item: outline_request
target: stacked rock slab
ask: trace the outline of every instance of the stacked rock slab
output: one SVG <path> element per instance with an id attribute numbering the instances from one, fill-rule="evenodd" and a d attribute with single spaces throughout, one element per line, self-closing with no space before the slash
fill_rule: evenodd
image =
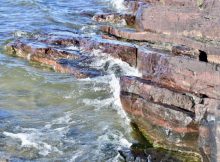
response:
<path id="1" fill-rule="evenodd" d="M 12 42 L 6 45 L 6 49 L 9 54 L 20 57 L 32 62 L 36 62 L 49 67 L 58 72 L 71 74 L 77 78 L 81 78 L 94 77 L 107 74 L 102 69 L 98 69 L 92 66 L 92 62 L 98 57 L 91 53 L 98 49 L 97 55 L 103 53 L 112 57 L 120 59 L 126 62 L 132 66 L 136 66 L 137 49 L 134 45 L 127 43 L 116 41 L 107 40 L 99 38 L 99 39 L 77 35 L 70 37 L 64 37 L 54 36 L 51 38 L 46 37 L 42 40 L 34 39 L 19 39 Z M 68 48 L 71 48 L 73 45 L 76 50 L 68 51 Z"/>
<path id="2" fill-rule="evenodd" d="M 138 0 L 136 1 L 126 1 L 135 15 L 135 31 L 128 31 L 110 27 L 102 29 L 104 31 L 112 35 L 130 40 L 149 41 L 155 43 L 169 43 L 171 46 L 182 45 L 186 46 L 191 49 L 200 51 L 201 53 L 205 55 L 206 59 L 200 59 L 202 60 L 215 63 L 220 63 L 219 47 L 220 39 L 220 20 L 219 16 L 220 0 L 153 0 Z"/>
<path id="3" fill-rule="evenodd" d="M 220 106 L 219 85 L 220 87 L 220 69 L 217 69 L 218 65 L 201 62 L 191 58 L 175 56 L 139 49 L 137 56 L 137 67 L 142 74 L 142 78 L 130 77 L 122 77 L 120 82 L 121 86 L 121 98 L 122 104 L 125 110 L 144 133 L 147 137 L 151 139 L 153 144 L 170 149 L 189 151 L 202 152 L 209 159 L 216 150 L 213 143 L 215 142 L 212 133 L 214 128 L 212 123 Z"/>
<path id="4" fill-rule="evenodd" d="M 146 41 L 152 43 L 170 43 L 172 48 L 170 48 L 170 54 L 155 52 L 139 48 L 137 54 L 137 68 L 142 74 L 141 78 L 125 76 L 121 78 L 120 82 L 121 88 L 121 100 L 123 107 L 147 138 L 151 139 L 153 145 L 164 147 L 169 149 L 198 152 L 202 156 L 204 161 L 219 161 L 219 142 L 220 137 L 219 133 L 220 83 L 220 52 L 219 45 L 220 41 L 219 32 L 220 22 L 219 15 L 220 1 L 216 0 L 209 1 L 205 0 L 140 0 L 136 1 L 126 1 L 127 6 L 131 7 L 132 13 L 136 15 L 135 20 L 136 29 L 122 29 L 109 26 L 101 26 L 102 31 L 118 38 L 139 41 Z"/>
<path id="5" fill-rule="evenodd" d="M 203 156 L 203 161 L 220 161 L 219 152 L 220 131 L 219 127 L 220 115 L 220 50 L 219 46 L 220 42 L 220 25 L 219 16 L 220 0 L 126 0 L 126 5 L 132 8 L 132 14 L 108 14 L 95 16 L 94 20 L 101 22 L 109 21 L 113 23 L 124 21 L 129 25 L 135 25 L 135 29 L 120 29 L 110 26 L 104 26 L 100 29 L 109 34 L 115 38 L 123 38 L 130 40 L 158 43 L 170 43 L 172 47 L 168 53 L 153 51 L 148 51 L 147 49 L 134 46 L 130 43 L 126 43 L 115 40 L 98 39 L 79 35 L 68 37 L 53 36 L 53 37 L 40 40 L 17 40 L 7 45 L 7 49 L 11 54 L 52 67 L 55 71 L 72 74 L 78 78 L 93 77 L 106 74 L 104 72 L 89 66 L 95 56 L 90 54 L 93 50 L 98 50 L 113 57 L 118 58 L 139 70 L 143 77 L 121 76 L 120 81 L 121 91 L 120 98 L 124 109 L 148 139 L 156 146 L 171 150 L 182 151 L 193 153 L 198 153 Z M 72 46 L 77 47 L 76 51 L 68 51 L 66 47 Z M 85 62 L 86 66 L 82 66 Z"/>

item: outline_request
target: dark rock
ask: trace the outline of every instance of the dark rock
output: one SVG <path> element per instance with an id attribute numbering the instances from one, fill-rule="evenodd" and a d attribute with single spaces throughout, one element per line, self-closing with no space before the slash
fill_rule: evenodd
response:
<path id="1" fill-rule="evenodd" d="M 110 14 L 99 14 L 94 16 L 93 19 L 98 22 L 103 22 L 118 23 L 127 23 L 125 24 L 131 26 L 135 24 L 135 16 L 131 14 L 121 14 L 117 13 L 113 14 L 112 13 Z"/>
<path id="2" fill-rule="evenodd" d="M 195 58 L 199 60 L 199 56 L 200 54 L 199 50 L 196 50 L 186 46 L 182 45 L 175 45 L 177 46 L 173 46 L 172 49 L 172 53 L 176 55 L 184 55 L 189 56 L 193 58 Z"/>

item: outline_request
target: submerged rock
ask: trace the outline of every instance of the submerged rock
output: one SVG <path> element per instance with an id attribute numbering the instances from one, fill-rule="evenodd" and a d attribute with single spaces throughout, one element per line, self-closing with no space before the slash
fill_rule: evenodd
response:
<path id="1" fill-rule="evenodd" d="M 98 22 L 103 22 L 116 23 L 123 24 L 127 25 L 132 26 L 135 24 L 135 16 L 131 14 L 125 14 L 113 13 L 113 14 L 111 13 L 109 14 L 98 14 L 93 17 L 94 20 Z"/>
<path id="2" fill-rule="evenodd" d="M 204 162 L 219 158 L 219 124 L 215 125 L 218 117 L 219 119 L 220 95 L 220 56 L 219 52 L 220 36 L 219 9 L 220 5 L 219 1 L 212 3 L 207 1 L 177 0 L 126 0 L 126 5 L 130 7 L 132 14 L 104 14 L 96 15 L 92 18 L 99 22 L 119 23 L 124 21 L 128 25 L 135 25 L 135 29 L 128 28 L 122 29 L 111 26 L 102 26 L 101 31 L 108 33 L 102 37 L 104 38 L 81 35 L 66 36 L 51 36 L 39 39 L 16 40 L 6 46 L 10 54 L 48 66 L 59 72 L 71 74 L 78 78 L 94 77 L 106 74 L 104 69 L 97 68 L 94 64 L 94 59 L 101 59 L 102 55 L 109 56 L 119 59 L 138 69 L 142 76 L 140 77 L 126 76 L 121 76 L 120 81 L 120 86 L 121 90 L 120 97 L 123 108 L 145 136 L 154 147 L 163 148 L 162 150 L 158 149 L 146 148 L 140 151 L 133 145 L 132 151 L 128 150 L 120 150 L 119 154 L 127 161 L 183 161 L 179 157 L 181 151 L 190 155 L 194 154 L 197 156 L 187 161 L 199 161 L 202 154 Z M 156 43 L 167 43 L 171 45 L 168 53 L 149 50 L 126 42 L 118 41 L 117 38 L 122 38 L 130 41 L 134 41 Z M 172 150 L 178 152 L 173 156 L 166 156 L 167 150 Z"/>
<path id="3" fill-rule="evenodd" d="M 15 56 L 21 57 L 28 60 L 28 61 L 32 61 L 37 62 L 45 66 L 49 66 L 50 67 L 54 70 L 58 72 L 71 74 L 78 78 L 94 77 L 95 76 L 103 75 L 103 72 L 95 69 L 84 67 L 79 64 L 83 60 L 87 60 L 91 58 L 91 57 L 80 56 L 78 52 L 68 52 L 63 50 L 59 50 L 54 47 L 45 45 L 46 44 L 33 42 L 31 43 L 30 41 L 26 42 L 26 41 L 17 40 L 17 41 L 10 43 L 6 46 L 6 50 L 11 54 Z"/>

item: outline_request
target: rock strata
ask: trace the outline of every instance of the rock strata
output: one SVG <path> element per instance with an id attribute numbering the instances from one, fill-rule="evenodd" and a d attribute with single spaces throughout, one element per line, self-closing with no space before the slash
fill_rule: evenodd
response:
<path id="1" fill-rule="evenodd" d="M 20 39 L 9 43 L 6 47 L 10 54 L 51 67 L 56 71 L 64 73 L 69 73 L 78 78 L 94 77 L 106 74 L 104 70 L 94 66 L 94 59 L 101 59 L 102 55 L 109 56 L 119 59 L 138 69 L 142 75 L 140 77 L 128 76 L 121 76 L 120 81 L 120 86 L 121 90 L 120 97 L 123 108 L 129 115 L 132 120 L 155 147 L 161 147 L 168 150 L 179 151 L 186 153 L 195 154 L 203 157 L 203 161 L 218 161 L 219 157 L 219 149 L 220 92 L 220 32 L 219 13 L 220 1 L 194 0 L 126 0 L 125 3 L 130 9 L 132 13 L 126 14 L 118 14 L 120 13 L 94 15 L 93 19 L 103 24 L 100 30 L 106 34 L 101 37 L 90 37 L 83 35 L 77 35 L 62 37 L 55 35 L 39 39 Z M 169 44 L 169 48 L 164 47 L 167 51 L 156 49 L 150 49 L 140 45 L 146 43 L 147 41 L 148 45 L 159 44 L 163 47 L 164 44 Z M 120 28 L 113 26 L 122 22 L 126 22 L 126 28 Z M 120 152 L 121 156 L 126 158 L 124 153 Z M 112 25 L 106 25 L 106 23 L 112 23 Z M 120 42 L 119 38 L 124 38 Z"/>
<path id="2" fill-rule="evenodd" d="M 146 137 L 152 139 L 152 143 L 163 147 L 186 151 L 194 151 L 202 155 L 204 161 L 217 161 L 219 153 L 217 145 L 219 142 L 218 125 L 216 128 L 216 124 L 219 120 L 220 94 L 220 71 L 219 66 L 220 62 L 219 35 L 219 13 L 220 1 L 174 0 L 165 0 L 161 1 L 157 0 L 127 0 L 125 3 L 135 15 L 135 28 L 131 29 L 103 25 L 100 29 L 105 33 L 116 38 L 122 38 L 129 41 L 147 42 L 151 44 L 169 44 L 168 48 L 164 46 L 164 49 L 168 49 L 170 52 L 160 52 L 143 48 L 138 48 L 137 53 L 137 68 L 143 76 L 139 78 L 135 77 L 123 76 L 120 81 L 121 91 L 120 97 L 124 109 L 129 115 L 134 123 L 136 123 Z"/>

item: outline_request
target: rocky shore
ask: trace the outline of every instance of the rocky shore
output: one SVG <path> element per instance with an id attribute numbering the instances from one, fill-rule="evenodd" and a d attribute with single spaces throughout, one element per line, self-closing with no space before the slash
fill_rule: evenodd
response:
<path id="1" fill-rule="evenodd" d="M 220 127 L 219 123 L 220 111 L 220 50 L 219 46 L 220 42 L 220 20 L 219 16 L 220 0 L 126 0 L 125 3 L 128 9 L 126 14 L 118 13 L 114 13 L 94 15 L 93 19 L 100 23 L 100 29 L 102 35 L 95 37 L 78 34 L 71 36 L 43 35 L 39 38 L 20 38 L 6 45 L 6 49 L 8 53 L 49 67 L 58 72 L 69 73 L 78 78 L 94 77 L 106 74 L 106 71 L 93 65 L 94 58 L 100 57 L 103 53 L 126 62 L 130 65 L 138 69 L 142 76 L 140 77 L 128 76 L 121 76 L 120 80 L 121 92 L 120 97 L 123 108 L 152 145 L 156 147 L 188 154 L 195 154 L 198 158 L 198 162 L 201 156 L 203 161 L 220 161 L 220 155 L 219 151 Z M 195 161 L 195 159 L 188 159 L 188 161 Z M 122 23 L 127 25 L 117 25 Z"/>

